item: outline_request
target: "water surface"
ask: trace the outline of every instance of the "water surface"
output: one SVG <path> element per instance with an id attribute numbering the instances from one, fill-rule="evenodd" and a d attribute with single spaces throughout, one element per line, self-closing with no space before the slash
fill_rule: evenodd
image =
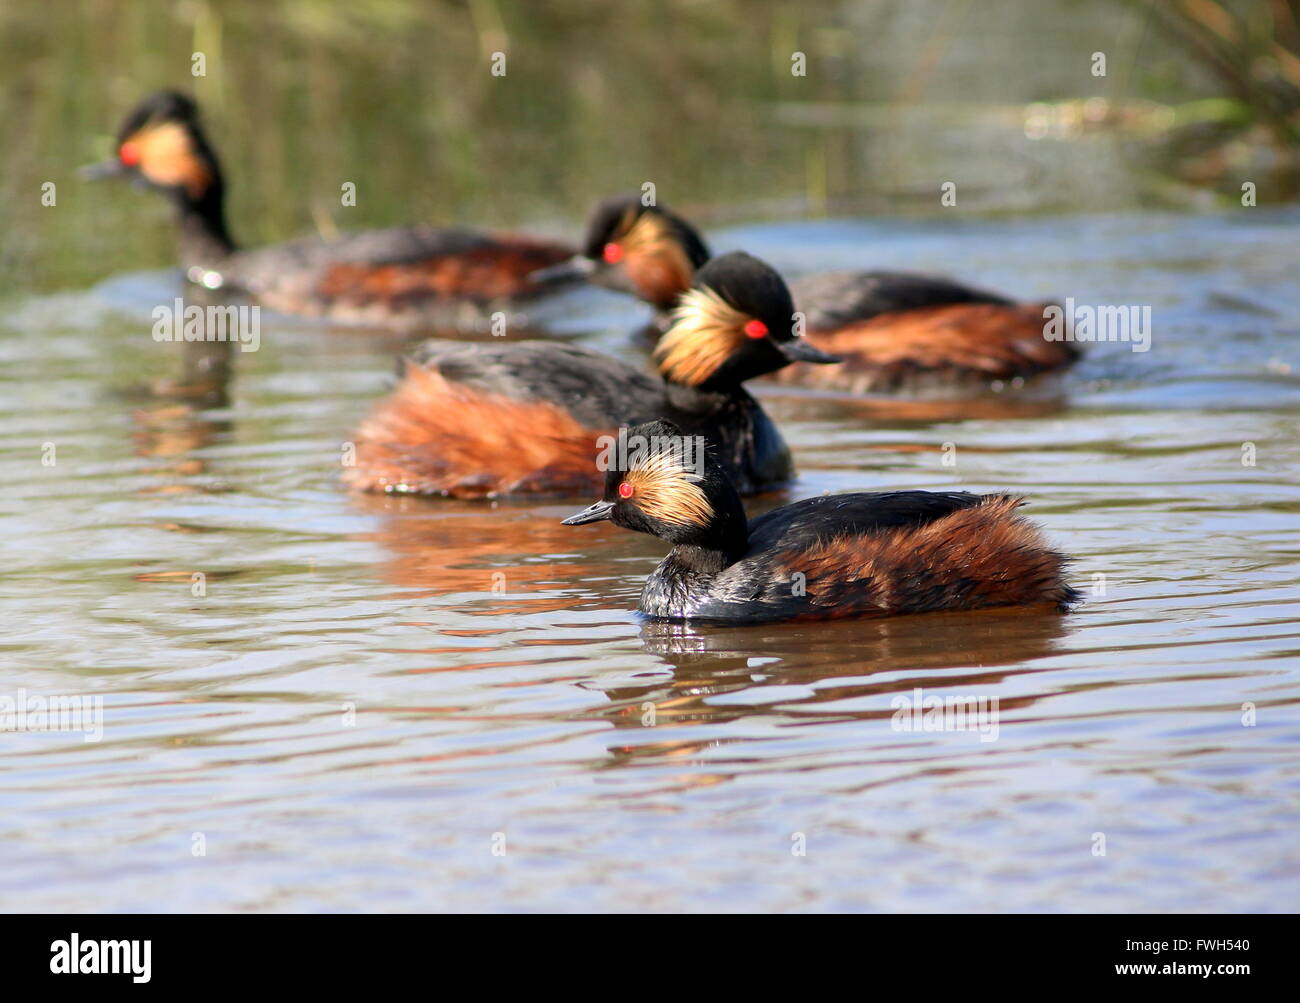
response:
<path id="1" fill-rule="evenodd" d="M 89 291 L 14 298 L 0 318 L 0 537 L 4 549 L 2 691 L 103 696 L 103 740 L 64 734 L 0 734 L 0 908 L 48 910 L 1287 910 L 1300 896 L 1300 557 L 1297 212 L 1261 209 L 1203 216 L 1133 213 L 1020 221 L 764 223 L 711 233 L 719 250 L 743 246 L 791 272 L 859 265 L 942 270 L 1026 297 L 1073 295 L 1079 302 L 1152 305 L 1152 351 L 1100 344 L 1057 386 L 990 394 L 979 402 L 843 401 L 769 388 L 759 390 L 799 457 L 801 479 L 781 500 L 859 487 L 1022 491 L 1088 598 L 1071 616 L 1002 612 L 754 629 L 646 626 L 632 614 L 641 581 L 664 552 L 659 542 L 608 526 L 562 528 L 558 520 L 587 501 L 478 504 L 348 496 L 338 485 L 341 445 L 390 379 L 393 342 L 264 318 L 261 350 L 236 356 L 226 400 L 187 401 L 150 392 L 182 376 L 182 353 L 151 341 L 148 309 L 179 288 L 171 271 L 122 275 Z M 915 691 L 999 699 L 999 736 L 896 731 L 891 699 Z M 634 359 L 639 306 L 596 291 L 570 301 L 567 334 Z"/>

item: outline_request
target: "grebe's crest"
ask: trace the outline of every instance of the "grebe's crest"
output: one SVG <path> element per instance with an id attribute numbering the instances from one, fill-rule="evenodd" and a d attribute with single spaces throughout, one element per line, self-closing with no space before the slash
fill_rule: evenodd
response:
<path id="1" fill-rule="evenodd" d="M 594 260 L 606 258 L 605 252 L 612 243 L 623 252 L 659 253 L 673 258 L 680 263 L 687 275 L 692 275 L 710 259 L 708 248 L 694 228 L 666 207 L 658 204 L 645 205 L 639 193 L 612 197 L 601 202 L 591 214 L 583 241 L 582 253 Z"/>
<path id="2" fill-rule="evenodd" d="M 804 338 L 789 290 L 779 274 L 767 264 L 743 252 L 733 251 L 712 260 L 697 274 L 694 287 L 680 294 L 673 318 L 673 326 L 661 337 L 654 354 L 661 373 L 668 381 L 706 390 L 726 389 L 800 361 L 831 363 L 843 361 L 810 345 Z"/>
<path id="3" fill-rule="evenodd" d="M 665 377 L 676 382 L 696 387 L 706 381 L 746 343 L 745 325 L 752 319 L 730 304 L 714 288 L 696 287 L 683 294 L 672 314 L 673 326 L 662 336 L 654 352 L 656 361 Z"/>
<path id="4" fill-rule="evenodd" d="M 694 267 L 688 260 L 674 226 L 666 216 L 656 211 L 639 211 L 632 207 L 620 219 L 616 240 L 627 253 L 653 253 L 669 255 L 688 274 L 694 272 Z"/>
<path id="5" fill-rule="evenodd" d="M 647 516 L 665 523 L 687 527 L 707 526 L 714 516 L 714 510 L 703 487 L 703 476 L 698 471 L 699 464 L 687 464 L 695 443 L 688 443 L 686 436 L 675 436 L 666 441 L 657 436 L 649 449 L 634 454 L 618 489 L 619 496 L 637 507 Z"/>
<path id="6" fill-rule="evenodd" d="M 153 185 L 166 188 L 183 188 L 191 198 L 200 199 L 216 178 L 215 159 L 196 130 L 197 108 L 191 99 L 175 92 L 163 92 L 146 99 L 129 116 L 118 135 L 117 157 L 123 167 L 135 170 Z"/>
<path id="7" fill-rule="evenodd" d="M 708 248 L 692 226 L 660 204 L 645 205 L 640 194 L 614 196 L 600 203 L 590 217 L 580 252 L 586 264 L 562 270 L 561 275 L 581 274 L 600 285 L 637 296 L 663 310 L 670 309 L 680 293 L 689 288 L 697 272 L 709 259 Z"/>
<path id="8" fill-rule="evenodd" d="M 602 464 L 607 474 L 601 500 L 564 520 L 565 525 L 579 525 L 608 519 L 620 527 L 648 534 L 680 545 L 711 546 L 721 539 L 730 551 L 744 547 L 746 519 L 739 497 L 714 451 L 715 446 L 701 435 L 689 435 L 667 419 L 658 419 L 619 433 L 619 447 L 629 447 L 616 463 Z"/>

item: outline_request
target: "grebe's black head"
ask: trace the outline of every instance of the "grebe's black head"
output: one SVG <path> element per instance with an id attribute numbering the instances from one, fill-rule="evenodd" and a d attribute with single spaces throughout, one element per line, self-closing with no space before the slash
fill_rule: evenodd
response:
<path id="1" fill-rule="evenodd" d="M 690 285 L 696 273 L 709 259 L 709 251 L 697 231 L 680 217 L 661 205 L 645 205 L 640 194 L 612 197 L 600 203 L 590 216 L 579 255 L 567 262 L 536 274 L 534 278 L 544 281 L 582 276 L 594 283 L 639 297 L 660 309 L 669 309 Z"/>
<path id="2" fill-rule="evenodd" d="M 817 349 L 803 340 L 790 291 L 778 273 L 765 263 L 743 252 L 730 252 L 709 262 L 697 275 L 695 287 L 683 295 L 673 314 L 673 324 L 656 345 L 654 355 L 664 379 L 702 389 L 723 390 L 757 376 L 778 370 L 793 362 L 834 363 L 842 360 Z"/>
<path id="3" fill-rule="evenodd" d="M 123 177 L 164 192 L 185 204 L 219 203 L 223 185 L 219 164 L 199 125 L 197 107 L 191 98 L 173 91 L 162 91 L 147 97 L 128 115 L 118 133 L 115 158 L 83 169 L 82 176 L 89 180 L 107 177 Z"/>
<path id="4" fill-rule="evenodd" d="M 726 471 L 720 466 L 703 437 L 687 435 L 672 422 L 658 420 L 621 431 L 616 444 L 601 454 L 607 470 L 603 498 L 586 509 L 564 520 L 565 526 L 608 520 L 621 527 L 652 535 L 675 544 L 728 552 L 743 551 L 747 535 L 747 524 L 741 500 Z"/>

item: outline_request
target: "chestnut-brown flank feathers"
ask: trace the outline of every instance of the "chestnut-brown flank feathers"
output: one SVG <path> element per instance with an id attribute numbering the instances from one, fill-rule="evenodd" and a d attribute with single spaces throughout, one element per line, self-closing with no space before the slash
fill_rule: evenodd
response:
<path id="1" fill-rule="evenodd" d="M 571 249 L 559 244 L 514 237 L 454 253 L 432 256 L 424 259 L 381 264 L 359 263 L 339 263 L 328 268 L 321 278 L 314 294 L 327 301 L 358 305 L 380 302 L 397 305 L 404 302 L 430 298 L 466 298 L 483 301 L 529 296 L 542 289 L 528 277 L 532 273 L 568 259 L 572 253 Z"/>
<path id="2" fill-rule="evenodd" d="M 990 495 L 973 506 L 960 509 L 922 525 L 834 538 L 775 555 L 773 572 L 787 579 L 796 571 L 806 576 L 807 616 L 818 618 L 899 614 L 1023 605 L 1047 605 L 1064 609 L 1078 597 L 1062 576 L 1066 559 L 1050 548 L 1037 528 L 1014 512 L 1023 500 L 1005 495 Z"/>
<path id="3" fill-rule="evenodd" d="M 810 332 L 807 340 L 816 347 L 846 360 L 841 366 L 789 367 L 773 375 L 780 382 L 856 392 L 888 391 L 931 380 L 989 380 L 1031 376 L 1069 366 L 1080 354 L 1072 343 L 1047 341 L 1044 337 L 1043 305 L 1007 305 L 977 303 L 937 306 L 885 314 L 829 332 Z"/>
<path id="4" fill-rule="evenodd" d="M 350 486 L 367 491 L 477 498 L 513 493 L 580 495 L 599 490 L 604 478 L 596 466 L 597 437 L 605 432 L 584 427 L 556 404 L 513 400 L 448 381 L 439 372 L 408 363 L 405 378 L 362 424 L 356 438 L 356 466 L 344 468 L 344 479 Z"/>
<path id="5" fill-rule="evenodd" d="M 494 319 L 488 315 L 557 290 L 566 283 L 554 277 L 539 285 L 531 275 L 572 258 L 575 249 L 549 240 L 456 227 L 398 226 L 296 240 L 260 248 L 238 249 L 226 226 L 223 211 L 224 187 L 216 155 L 204 136 L 193 100 L 178 93 L 162 92 L 149 96 L 133 110 L 119 130 L 117 158 L 109 172 L 103 164 L 89 176 L 125 175 L 142 177 L 168 194 L 178 208 L 180 262 L 192 280 L 201 270 L 203 283 L 247 295 L 260 305 L 288 313 L 327 317 L 338 323 L 396 330 L 482 329 Z M 509 320 L 516 328 L 529 326 L 529 315 L 522 312 Z"/>

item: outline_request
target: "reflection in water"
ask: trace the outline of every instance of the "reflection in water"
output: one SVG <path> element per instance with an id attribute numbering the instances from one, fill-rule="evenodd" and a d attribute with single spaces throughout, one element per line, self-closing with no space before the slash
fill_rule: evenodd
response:
<path id="1" fill-rule="evenodd" d="M 991 609 L 972 613 L 941 613 L 870 620 L 833 621 L 818 625 L 786 624 L 748 628 L 647 621 L 640 634 L 647 650 L 672 664 L 672 679 L 605 691 L 614 703 L 660 701 L 674 722 L 732 720 L 763 706 L 763 686 L 809 686 L 832 679 L 855 678 L 858 682 L 816 687 L 815 691 L 784 703 L 805 716 L 819 704 L 854 696 L 908 690 L 915 686 L 997 685 L 1009 675 L 999 667 L 1018 665 L 1013 674 L 1035 671 L 1023 665 L 1059 653 L 1058 641 L 1065 636 L 1070 617 L 1050 612 L 1027 612 L 1022 609 Z M 750 705 L 704 703 L 706 698 L 735 690 L 751 690 L 756 697 Z M 931 673 L 964 668 L 964 673 L 897 678 L 894 673 Z M 853 711 L 848 717 L 887 717 L 884 711 Z"/>
<path id="2" fill-rule="evenodd" d="M 133 431 L 134 451 L 137 456 L 158 458 L 165 462 L 148 467 L 148 472 L 157 476 L 161 480 L 142 489 L 145 493 L 183 493 L 200 490 L 197 486 L 185 480 L 207 472 L 207 462 L 191 454 L 212 443 L 214 439 L 232 429 L 232 422 L 205 417 L 203 411 L 190 404 L 161 404 L 135 411 L 132 417 L 135 427 Z M 178 478 L 180 482 L 165 480 L 169 477 Z"/>
<path id="3" fill-rule="evenodd" d="M 673 676 L 603 689 L 612 704 L 599 715 L 619 728 L 640 730 L 648 740 L 656 728 L 724 724 L 748 717 L 778 718 L 790 726 L 850 720 L 888 720 L 894 712 L 887 697 L 919 687 L 929 690 L 958 688 L 962 693 L 987 693 L 1010 677 L 1041 671 L 1031 664 L 1058 653 L 1069 626 L 1068 615 L 1012 609 L 823 623 L 743 627 L 647 622 L 640 632 L 645 648 L 670 664 Z M 710 738 L 636 742 L 612 746 L 609 766 L 628 765 L 643 758 L 691 756 L 719 741 Z M 1030 706 L 1038 697 L 1002 699 L 1001 710 Z M 717 700 L 722 696 L 744 692 L 743 701 Z M 779 688 L 767 699 L 763 690 Z"/>
<path id="4" fill-rule="evenodd" d="M 564 527 L 554 515 L 540 515 L 532 507 L 356 494 L 349 499 L 357 511 L 383 516 L 376 531 L 361 534 L 359 538 L 380 543 L 391 555 L 379 568 L 380 577 L 394 584 L 419 590 L 419 595 L 433 597 L 456 593 L 471 593 L 494 598 L 482 611 L 485 615 L 516 614 L 569 608 L 573 600 L 549 593 L 546 597 L 522 597 L 520 593 L 556 585 L 568 585 L 603 573 L 602 565 L 565 556 L 583 550 L 571 527 Z"/>
<path id="5" fill-rule="evenodd" d="M 764 388 L 764 400 L 779 400 L 782 415 L 799 420 L 822 420 L 876 422 L 941 423 L 961 421 L 1020 420 L 1048 417 L 1064 410 L 1069 403 L 1059 387 L 1035 382 L 1030 392 L 1014 391 L 966 398 L 954 397 L 859 397 L 796 395 L 779 394 Z"/>
<path id="6" fill-rule="evenodd" d="M 177 376 L 157 379 L 146 388 L 138 388 L 126 396 L 146 399 L 148 403 L 133 413 L 135 455 L 164 459 L 168 462 L 149 469 L 155 474 L 189 478 L 206 472 L 206 462 L 189 454 L 213 442 L 216 437 L 233 430 L 233 424 L 226 419 L 215 420 L 205 415 L 209 410 L 227 408 L 236 352 L 236 340 L 179 342 L 180 360 Z M 229 302 L 218 293 L 197 287 L 187 290 L 184 306 L 221 306 Z M 148 490 L 154 493 L 180 493 L 197 490 L 194 485 L 187 483 L 157 484 Z M 232 330 L 228 334 L 232 340 L 236 332 Z"/>
<path id="7" fill-rule="evenodd" d="M 232 315 L 227 328 L 224 323 L 228 316 L 223 313 L 222 340 L 181 341 L 181 335 L 185 328 L 185 315 L 191 306 L 203 309 L 248 306 L 241 298 L 229 296 L 218 290 L 210 290 L 188 284 L 180 297 L 181 314 L 170 319 L 174 340 L 157 342 L 161 351 L 167 351 L 170 344 L 178 345 L 180 354 L 179 371 L 175 376 L 157 379 L 148 385 L 127 390 L 122 396 L 135 399 L 181 401 L 197 407 L 225 407 L 229 399 L 229 386 L 233 373 L 236 344 L 242 335 Z M 159 322 L 152 312 L 159 306 L 173 313 L 173 301 L 150 306 L 151 327 Z M 215 335 L 217 328 L 209 329 L 205 321 L 204 335 Z"/>
<path id="8" fill-rule="evenodd" d="M 154 396 L 192 401 L 195 406 L 225 407 L 229 400 L 229 386 L 233 373 L 233 359 L 236 350 L 234 341 L 182 342 L 180 372 L 177 378 L 160 380 L 152 387 Z"/>

